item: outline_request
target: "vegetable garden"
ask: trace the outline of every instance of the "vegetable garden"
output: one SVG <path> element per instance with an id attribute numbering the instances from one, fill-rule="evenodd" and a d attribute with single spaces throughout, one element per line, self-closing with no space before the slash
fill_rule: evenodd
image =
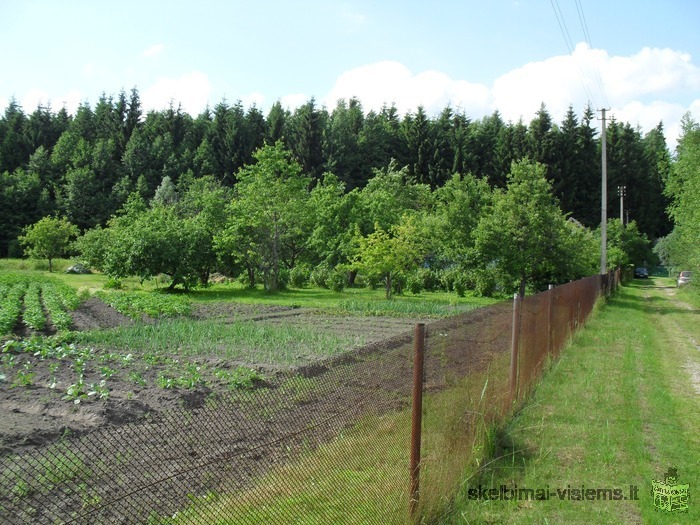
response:
<path id="1" fill-rule="evenodd" d="M 69 330 L 72 323 L 70 311 L 75 309 L 79 303 L 79 299 L 74 289 L 60 281 L 44 277 L 30 276 L 17 273 L 5 273 L 0 275 L 0 336 L 9 334 L 20 321 L 28 328 L 37 331 L 43 331 L 52 325 L 56 330 L 61 331 Z"/>
<path id="2" fill-rule="evenodd" d="M 404 333 L 417 321 L 448 316 L 484 304 L 484 299 L 451 297 L 446 294 L 408 296 L 385 302 L 382 290 L 354 289 L 340 293 L 312 288 L 291 290 L 272 295 L 231 285 L 217 285 L 190 294 L 170 293 L 128 282 L 123 289 L 94 288 L 99 276 L 53 276 L 37 271 L 0 271 L 0 404 L 3 408 L 0 438 L 0 455 L 17 452 L 54 442 L 67 432 L 81 432 L 110 424 L 119 423 L 193 402 L 200 403 L 228 393 L 263 386 L 290 369 L 306 369 L 347 352 Z"/>

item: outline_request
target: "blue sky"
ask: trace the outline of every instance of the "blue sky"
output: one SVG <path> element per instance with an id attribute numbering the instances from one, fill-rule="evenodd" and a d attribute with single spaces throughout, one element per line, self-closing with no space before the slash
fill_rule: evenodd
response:
<path id="1" fill-rule="evenodd" d="M 30 113 L 40 101 L 57 109 L 65 104 L 71 113 L 81 100 L 94 104 L 101 93 L 114 94 L 137 86 L 146 109 L 166 107 L 172 98 L 193 115 L 225 98 L 231 102 L 241 99 L 246 107 L 253 103 L 266 111 L 277 99 L 292 109 L 312 96 L 331 110 L 339 97 L 358 96 L 367 111 L 394 102 L 403 114 L 422 104 L 432 115 L 449 104 L 475 119 L 499 110 L 506 120 L 530 120 L 543 101 L 557 122 L 571 103 L 579 116 L 589 99 L 594 108 L 609 107 L 614 117 L 647 130 L 663 120 L 672 147 L 681 117 L 687 110 L 700 120 L 700 40 L 697 36 L 700 2 L 689 0 L 532 0 L 339 1 L 160 1 L 0 0 L 0 50 L 0 109 L 14 96 Z"/>

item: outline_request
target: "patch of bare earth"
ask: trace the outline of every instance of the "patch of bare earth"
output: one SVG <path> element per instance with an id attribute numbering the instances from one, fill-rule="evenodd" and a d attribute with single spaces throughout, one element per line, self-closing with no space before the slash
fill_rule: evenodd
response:
<path id="1" fill-rule="evenodd" d="M 75 380 L 75 375 L 68 364 L 58 365 L 52 374 L 42 366 L 32 370 L 31 384 L 27 386 L 16 385 L 7 381 L 0 382 L 0 456 L 10 453 L 18 453 L 51 443 L 61 436 L 72 433 L 79 434 L 106 425 L 132 420 L 143 415 L 150 410 L 149 405 L 138 400 L 141 389 L 134 389 L 132 385 L 118 381 L 111 382 L 111 399 L 105 402 L 95 402 L 76 404 L 72 401 L 63 399 L 66 388 Z M 97 298 L 93 297 L 84 302 L 72 313 L 74 330 L 106 329 L 129 324 L 134 322 Z M 52 335 L 57 332 L 51 323 L 41 332 L 30 330 L 20 323 L 14 331 L 14 337 L 25 338 L 34 335 Z M 153 406 L 173 406 L 177 404 L 175 397 L 164 403 L 161 395 L 154 397 L 148 393 L 149 398 L 157 400 Z M 49 388 L 52 383 L 56 388 Z M 21 355 L 15 358 L 21 360 Z"/>
<path id="2" fill-rule="evenodd" d="M 73 329 L 81 331 L 111 328 L 119 326 L 131 324 L 133 321 L 105 303 L 97 297 L 92 297 L 84 302 L 72 313 L 73 319 Z"/>

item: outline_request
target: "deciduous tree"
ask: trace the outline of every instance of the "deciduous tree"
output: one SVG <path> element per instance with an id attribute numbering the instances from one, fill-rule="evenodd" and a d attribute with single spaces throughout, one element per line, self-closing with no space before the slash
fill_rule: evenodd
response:
<path id="1" fill-rule="evenodd" d="M 64 218 L 44 217 L 34 224 L 24 229 L 24 235 L 19 237 L 19 241 L 25 248 L 25 253 L 30 257 L 48 260 L 50 273 L 52 270 L 52 260 L 66 254 L 70 247 L 72 240 L 77 236 L 79 232 L 77 227 Z"/>

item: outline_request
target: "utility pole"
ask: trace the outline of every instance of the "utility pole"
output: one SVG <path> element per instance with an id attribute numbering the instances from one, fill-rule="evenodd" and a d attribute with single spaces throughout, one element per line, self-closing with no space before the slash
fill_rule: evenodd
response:
<path id="1" fill-rule="evenodd" d="M 607 274 L 607 166 L 606 143 L 606 108 L 598 110 L 602 112 L 602 130 L 601 134 L 602 142 L 602 179 L 601 212 L 601 250 L 600 273 Z"/>
<path id="2" fill-rule="evenodd" d="M 625 224 L 624 219 L 624 198 L 626 194 L 626 186 L 618 186 L 618 194 L 620 198 L 620 219 L 621 223 L 624 227 Z"/>

